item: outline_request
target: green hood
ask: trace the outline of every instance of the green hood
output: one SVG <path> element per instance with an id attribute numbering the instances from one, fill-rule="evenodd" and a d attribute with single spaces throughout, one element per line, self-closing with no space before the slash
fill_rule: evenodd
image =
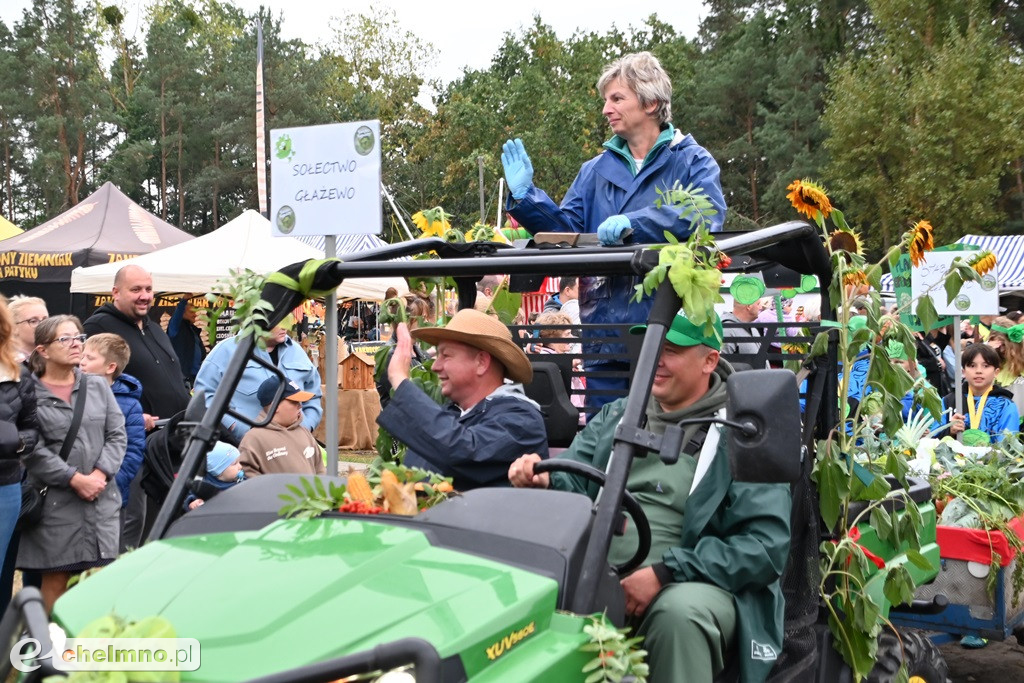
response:
<path id="1" fill-rule="evenodd" d="M 280 520 L 258 531 L 182 537 L 147 544 L 82 582 L 59 601 L 53 617 L 72 637 L 97 617 L 112 613 L 132 620 L 159 615 L 170 621 L 179 637 L 198 638 L 201 648 L 201 669 L 181 675 L 184 680 L 237 681 L 361 651 L 398 638 L 421 637 L 434 644 L 443 658 L 459 654 L 470 678 L 489 664 L 488 649 L 526 628 L 530 634 L 512 647 L 525 652 L 550 646 L 552 637 L 564 643 L 567 631 L 580 630 L 555 614 L 557 585 L 553 580 L 482 558 L 430 545 L 426 536 L 417 529 L 343 518 L 323 518 L 308 521 Z M 571 648 L 579 646 L 577 634 Z"/>

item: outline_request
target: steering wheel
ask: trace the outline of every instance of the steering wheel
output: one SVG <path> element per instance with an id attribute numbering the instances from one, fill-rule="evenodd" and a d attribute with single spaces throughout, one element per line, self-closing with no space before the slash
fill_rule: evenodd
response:
<path id="1" fill-rule="evenodd" d="M 637 567 L 645 560 L 651 549 L 651 529 L 647 518 L 640 505 L 630 492 L 623 491 L 622 506 L 632 519 L 637 529 L 638 541 L 638 548 L 632 557 L 623 563 L 612 568 L 620 575 L 628 573 Z M 553 458 L 535 463 L 533 469 L 535 474 L 557 472 L 563 472 L 582 477 L 602 487 L 605 485 L 605 473 L 592 466 L 578 461 Z"/>

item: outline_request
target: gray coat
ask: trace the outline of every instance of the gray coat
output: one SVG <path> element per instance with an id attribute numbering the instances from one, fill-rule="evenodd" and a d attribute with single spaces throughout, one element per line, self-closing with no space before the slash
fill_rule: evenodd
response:
<path id="1" fill-rule="evenodd" d="M 81 424 L 66 463 L 59 458 L 61 447 L 72 420 L 72 406 L 57 397 L 35 377 L 40 438 L 37 448 L 23 460 L 30 480 L 39 487 L 48 486 L 42 519 L 38 525 L 22 533 L 17 564 L 19 568 L 45 570 L 76 563 L 115 559 L 118 555 L 120 494 L 114 479 L 126 451 L 126 438 L 123 415 L 108 384 L 103 377 L 76 372 L 72 401 L 78 401 L 83 381 L 89 384 Z M 90 474 L 96 467 L 108 475 L 108 486 L 94 502 L 83 501 L 68 484 L 74 473 Z"/>

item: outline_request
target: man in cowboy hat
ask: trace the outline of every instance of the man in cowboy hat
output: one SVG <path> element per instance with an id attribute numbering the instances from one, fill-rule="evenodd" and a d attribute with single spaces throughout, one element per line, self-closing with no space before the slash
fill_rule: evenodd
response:
<path id="1" fill-rule="evenodd" d="M 462 491 L 484 486 L 507 486 L 507 468 L 522 452 L 535 452 L 547 458 L 547 437 L 539 406 L 524 395 L 522 384 L 532 381 L 532 367 L 524 352 L 512 340 L 510 331 L 497 319 L 472 309 L 458 311 L 445 327 L 419 328 L 411 332 L 404 323 L 396 327 L 397 346 L 388 366 L 388 378 L 394 390 L 390 401 L 377 419 L 378 424 L 408 446 L 404 464 L 434 471 L 454 478 L 454 487 Z M 437 353 L 433 368 L 440 380 L 442 394 L 450 401 L 442 407 L 409 380 L 413 339 L 437 345 Z"/>
<path id="2" fill-rule="evenodd" d="M 726 438 L 718 426 L 685 425 L 679 461 L 669 466 L 653 453 L 632 462 L 627 488 L 639 502 L 651 525 L 651 549 L 641 568 L 621 579 L 627 614 L 637 620 L 648 651 L 652 683 L 712 680 L 732 657 L 739 658 L 741 681 L 764 680 L 782 649 L 784 603 L 779 580 L 789 552 L 791 503 L 788 484 L 746 484 L 732 480 Z M 727 378 L 734 370 L 720 355 L 723 328 L 716 315 L 712 332 L 689 321 L 680 310 L 665 337 L 646 412 L 648 430 L 662 435 L 668 426 L 689 419 L 725 415 Z M 619 399 L 604 406 L 558 458 L 584 462 L 605 470 L 627 399 Z M 535 474 L 532 467 L 540 458 L 529 453 L 514 462 L 507 475 L 513 486 L 561 489 L 596 497 L 599 488 L 570 473 Z M 624 535 L 613 537 L 608 559 L 615 564 L 626 561 L 637 549 L 636 525 L 629 524 Z M 633 334 L 645 333 L 645 324 L 631 328 Z"/>

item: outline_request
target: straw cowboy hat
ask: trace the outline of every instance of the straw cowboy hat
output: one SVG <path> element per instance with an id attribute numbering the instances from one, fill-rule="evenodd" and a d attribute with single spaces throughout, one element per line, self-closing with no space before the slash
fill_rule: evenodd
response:
<path id="1" fill-rule="evenodd" d="M 514 382 L 527 383 L 531 382 L 533 377 L 532 367 L 529 360 L 521 348 L 513 342 L 510 330 L 496 318 L 472 309 L 463 309 L 456 313 L 444 328 L 438 327 L 417 328 L 411 332 L 413 338 L 435 345 L 444 340 L 456 341 L 487 352 L 504 367 L 506 376 Z"/>

